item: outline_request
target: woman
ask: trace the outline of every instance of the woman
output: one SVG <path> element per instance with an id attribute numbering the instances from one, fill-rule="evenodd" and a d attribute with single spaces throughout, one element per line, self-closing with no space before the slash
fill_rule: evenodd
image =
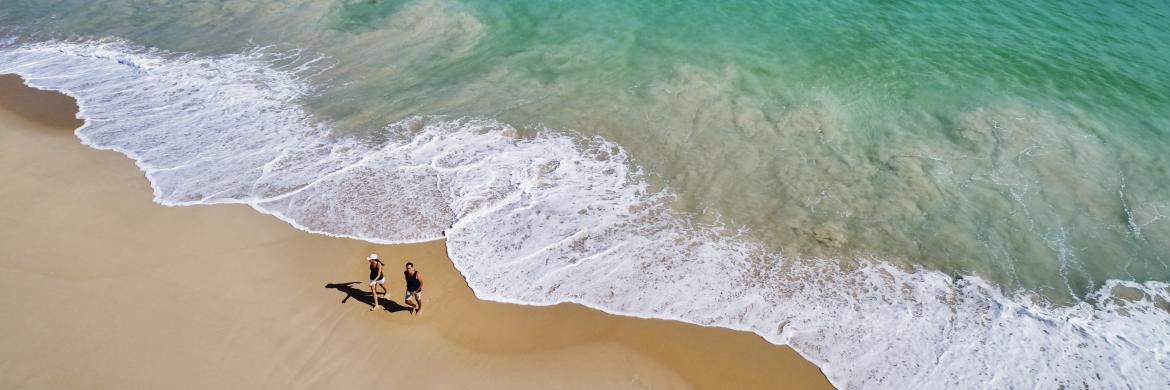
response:
<path id="1" fill-rule="evenodd" d="M 384 287 L 385 277 L 383 273 L 384 265 L 379 259 L 377 254 L 370 254 L 368 257 L 370 274 L 369 279 L 370 279 L 369 284 L 373 301 L 373 306 L 370 310 L 372 311 L 381 308 L 378 301 L 378 296 L 376 291 L 376 287 L 381 287 L 384 295 L 388 294 L 388 290 Z"/>

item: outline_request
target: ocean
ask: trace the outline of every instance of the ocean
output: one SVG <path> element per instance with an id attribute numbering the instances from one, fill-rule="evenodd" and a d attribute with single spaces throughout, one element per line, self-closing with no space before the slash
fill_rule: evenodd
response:
<path id="1" fill-rule="evenodd" d="M 1164 388 L 1170 385 L 1170 116 L 1170 3 L 1160 2 L 993 1 L 955 4 L 919 1 L 481 1 L 477 0 L 349 1 L 0 1 L 0 73 L 18 73 L 35 86 L 76 96 L 87 124 L 76 133 L 87 146 L 120 151 L 136 161 L 154 188 L 156 202 L 168 205 L 243 203 L 311 232 L 389 244 L 446 238 L 450 256 L 479 298 L 530 305 L 575 302 L 614 314 L 669 319 L 754 332 L 773 343 L 791 345 L 841 388 Z"/>

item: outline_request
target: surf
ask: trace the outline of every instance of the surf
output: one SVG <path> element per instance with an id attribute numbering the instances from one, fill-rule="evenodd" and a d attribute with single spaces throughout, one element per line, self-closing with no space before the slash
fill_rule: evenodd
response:
<path id="1" fill-rule="evenodd" d="M 831 258 L 786 256 L 756 241 L 743 229 L 672 206 L 679 194 L 650 185 L 649 173 L 635 164 L 625 148 L 609 140 L 564 129 L 548 129 L 524 137 L 511 125 L 485 117 L 416 116 L 383 126 L 373 138 L 338 135 L 299 103 L 315 91 L 305 80 L 318 69 L 316 59 L 259 50 L 215 57 L 171 53 L 115 41 L 9 43 L 0 48 L 0 72 L 19 74 L 35 87 L 60 91 L 76 98 L 86 124 L 75 132 L 86 146 L 119 151 L 134 160 L 152 185 L 157 203 L 173 206 L 240 202 L 310 232 L 382 243 L 418 242 L 446 237 L 450 257 L 479 298 L 534 306 L 573 302 L 614 314 L 667 319 L 754 332 L 773 343 L 790 345 L 822 368 L 834 385 L 843 388 L 931 388 L 978 383 L 988 387 L 1069 386 L 1157 388 L 1170 374 L 1170 345 L 1163 338 L 1170 329 L 1170 284 L 1110 279 L 1082 299 L 1054 304 L 1035 292 L 1005 289 L 974 275 L 953 276 L 919 267 L 904 268 L 877 257 Z"/>

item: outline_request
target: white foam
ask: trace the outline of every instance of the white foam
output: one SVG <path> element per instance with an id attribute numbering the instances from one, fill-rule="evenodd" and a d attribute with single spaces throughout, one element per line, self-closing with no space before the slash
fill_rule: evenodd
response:
<path id="1" fill-rule="evenodd" d="M 438 238 L 445 230 L 449 254 L 479 298 L 539 306 L 571 301 L 616 314 L 670 319 L 755 332 L 775 343 L 788 344 L 820 366 L 835 385 L 845 388 L 1020 388 L 1024 387 L 1163 388 L 1170 386 L 1170 314 L 1157 306 L 1170 300 L 1170 284 L 1110 280 L 1086 301 L 1056 307 L 1025 292 L 1006 294 L 977 277 L 953 278 L 935 271 L 904 271 L 884 262 L 864 259 L 848 261 L 785 258 L 717 224 L 698 224 L 693 216 L 668 208 L 669 192 L 651 192 L 621 147 L 605 140 L 549 131 L 532 138 L 515 139 L 509 126 L 489 120 L 420 117 L 389 125 L 382 141 L 330 137 L 328 127 L 314 123 L 296 101 L 307 93 L 295 70 L 281 72 L 266 65 L 263 52 L 208 58 L 161 53 L 117 42 L 52 42 L 0 48 L 0 73 L 19 73 L 33 86 L 62 91 L 78 99 L 86 123 L 76 134 L 89 146 L 120 151 L 137 160 L 162 204 L 245 203 L 308 231 L 380 242 L 408 242 Z"/>

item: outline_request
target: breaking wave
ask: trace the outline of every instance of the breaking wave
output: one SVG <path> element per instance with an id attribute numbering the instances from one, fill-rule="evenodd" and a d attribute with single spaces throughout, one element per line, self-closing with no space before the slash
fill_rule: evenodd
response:
<path id="1" fill-rule="evenodd" d="M 1005 292 L 976 276 L 955 277 L 924 269 L 905 270 L 878 259 L 786 258 L 722 224 L 701 223 L 690 213 L 670 208 L 670 190 L 653 190 L 621 146 L 601 138 L 549 130 L 521 139 L 509 125 L 488 119 L 418 116 L 387 125 L 376 137 L 340 137 L 305 111 L 298 101 L 311 92 L 304 81 L 315 69 L 314 61 L 260 51 L 217 57 L 178 55 L 113 41 L 96 42 L 50 42 L 0 45 L 0 73 L 18 73 L 35 87 L 60 91 L 76 98 L 86 124 L 75 133 L 88 146 L 119 151 L 134 159 L 150 181 L 157 202 L 167 205 L 242 203 L 308 231 L 381 243 L 418 242 L 446 237 L 449 255 L 479 298 L 539 306 L 571 301 L 614 314 L 668 319 L 754 332 L 773 343 L 789 345 L 820 366 L 833 384 L 841 388 L 1037 387 L 1164 388 L 1170 385 L 1170 284 L 1110 280 L 1084 300 L 1057 305 L 1027 291 Z"/>

